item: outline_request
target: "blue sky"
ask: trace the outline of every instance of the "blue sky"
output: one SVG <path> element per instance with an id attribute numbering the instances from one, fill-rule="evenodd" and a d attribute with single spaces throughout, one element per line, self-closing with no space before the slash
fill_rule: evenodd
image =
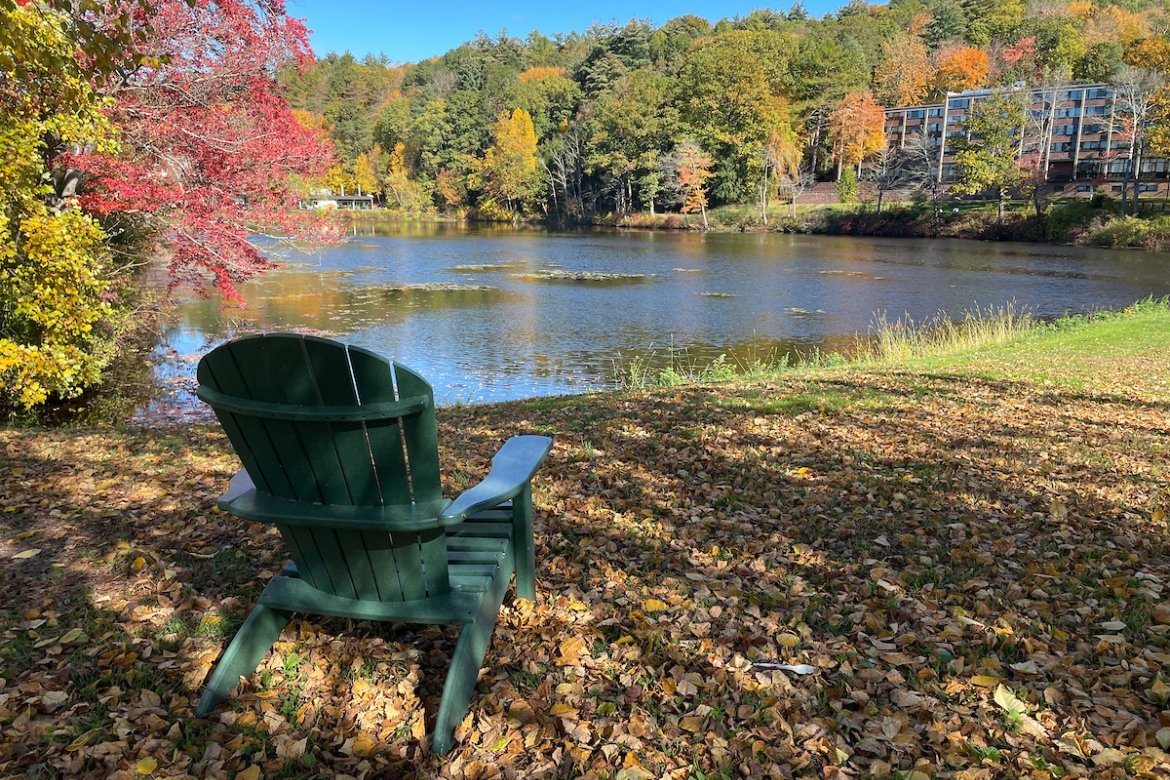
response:
<path id="1" fill-rule="evenodd" d="M 417 0 L 390 3 L 373 0 L 285 0 L 289 15 L 305 19 L 312 32 L 312 45 L 318 56 L 331 51 L 350 51 L 356 56 L 384 54 L 393 62 L 417 61 L 440 54 L 474 37 L 481 30 L 494 37 L 503 28 L 512 36 L 523 38 L 534 28 L 547 35 L 585 30 L 594 23 L 626 22 L 633 18 L 648 19 L 656 25 L 683 14 L 693 14 L 712 20 L 746 14 L 759 7 L 770 7 L 786 12 L 793 0 L 783 0 L 771 6 L 749 0 L 693 0 L 670 2 L 647 0 L 634 3 L 611 0 L 527 0 L 498 4 L 487 2 L 421 2 Z M 809 14 L 818 17 L 841 6 L 844 0 L 804 0 Z"/>

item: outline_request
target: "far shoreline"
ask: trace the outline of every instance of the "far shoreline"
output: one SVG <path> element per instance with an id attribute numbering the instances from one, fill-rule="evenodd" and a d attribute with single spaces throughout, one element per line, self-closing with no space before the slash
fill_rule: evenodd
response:
<path id="1" fill-rule="evenodd" d="M 543 219 L 519 218 L 509 221 L 482 218 L 474 213 L 404 215 L 385 208 L 338 212 L 353 225 L 389 221 L 405 225 L 471 224 L 488 226 L 547 229 L 552 231 L 602 229 L 641 231 L 849 236 L 864 238 L 952 239 L 1114 249 L 1134 249 L 1156 252 L 1170 252 L 1170 214 L 1163 212 L 1167 203 L 1146 203 L 1141 217 L 1122 214 L 1116 201 L 1104 200 L 1061 199 L 1048 202 L 1038 217 L 1031 203 L 1012 202 L 1002 223 L 997 221 L 993 201 L 948 202 L 936 209 L 929 203 L 885 203 L 880 213 L 872 203 L 798 206 L 795 217 L 786 203 L 769 210 L 767 224 L 762 224 L 757 206 L 720 206 L 709 211 L 706 230 L 694 214 L 636 212 L 625 215 L 608 214 L 573 223 L 559 223 Z"/>

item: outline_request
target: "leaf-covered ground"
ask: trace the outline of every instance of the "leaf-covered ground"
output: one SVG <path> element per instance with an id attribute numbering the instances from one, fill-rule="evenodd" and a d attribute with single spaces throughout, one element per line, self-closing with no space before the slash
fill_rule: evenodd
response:
<path id="1" fill-rule="evenodd" d="M 1170 314 L 1146 313 L 1042 334 L 1006 349 L 897 367 L 795 373 L 768 381 L 545 400 L 450 411 L 440 421 L 448 488 L 454 493 L 484 473 L 491 452 L 510 434 L 552 433 L 557 445 L 536 482 L 538 603 L 506 602 L 470 713 L 448 758 L 429 755 L 428 736 L 454 639 L 452 630 L 309 619 L 294 621 L 258 672 L 230 703 L 205 720 L 193 716 L 200 683 L 282 557 L 278 536 L 211 508 L 237 463 L 212 425 L 117 431 L 0 431 L 0 775 L 39 777 L 610 777 L 1056 777 L 1166 776 L 1170 771 L 1170 536 Z M 767 661 L 813 664 L 808 678 L 752 666 Z"/>

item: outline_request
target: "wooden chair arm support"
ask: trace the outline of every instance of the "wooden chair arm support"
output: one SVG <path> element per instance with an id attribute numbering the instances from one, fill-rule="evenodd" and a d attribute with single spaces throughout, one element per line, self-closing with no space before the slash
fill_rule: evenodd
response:
<path id="1" fill-rule="evenodd" d="M 478 511 L 493 507 L 519 494 L 528 484 L 551 448 L 552 439 L 544 436 L 527 435 L 513 437 L 504 444 L 493 458 L 490 472 L 480 483 L 465 491 L 439 514 L 440 524 L 445 525 L 462 522 L 466 517 Z"/>

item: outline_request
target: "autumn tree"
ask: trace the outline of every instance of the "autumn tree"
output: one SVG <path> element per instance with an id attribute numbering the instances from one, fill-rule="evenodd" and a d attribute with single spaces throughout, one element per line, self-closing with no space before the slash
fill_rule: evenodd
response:
<path id="1" fill-rule="evenodd" d="M 712 162 L 711 158 L 703 152 L 698 143 L 692 139 L 684 139 L 678 146 L 672 159 L 674 175 L 677 179 L 677 187 L 680 210 L 684 215 L 697 211 L 701 213 L 704 232 L 709 229 L 706 210 L 708 204 L 707 185 L 713 174 L 711 170 Z"/>
<path id="2" fill-rule="evenodd" d="M 800 181 L 801 174 L 802 152 L 801 145 L 796 134 L 789 125 L 781 125 L 770 135 L 763 148 L 762 173 L 759 185 L 759 202 L 762 225 L 768 226 L 768 204 L 769 194 L 788 183 L 790 193 Z"/>
<path id="3" fill-rule="evenodd" d="M 957 92 L 985 87 L 990 69 L 990 62 L 985 50 L 969 46 L 943 48 L 935 53 L 935 69 L 933 86 L 937 92 Z"/>
<path id="4" fill-rule="evenodd" d="M 66 15 L 46 7 L 0 7 L 0 165 L 0 344 L 0 409 L 31 408 L 54 398 L 70 398 L 97 380 L 112 355 L 110 274 L 115 271 L 106 248 L 107 235 L 97 221 L 80 211 L 73 187 L 61 192 L 52 186 L 61 154 L 72 148 L 90 148 L 108 153 L 115 151 L 115 132 L 102 111 L 102 103 L 76 58 L 77 41 Z"/>
<path id="5" fill-rule="evenodd" d="M 1130 51 L 1131 62 L 1139 63 L 1161 75 L 1163 83 L 1155 90 L 1153 97 L 1153 120 L 1147 130 L 1148 147 L 1152 154 L 1162 157 L 1170 157 L 1170 39 L 1163 37 L 1151 37 L 1133 47 Z"/>
<path id="6" fill-rule="evenodd" d="M 375 167 L 369 153 L 362 152 L 357 157 L 352 167 L 352 178 L 358 195 L 372 194 L 378 191 L 378 179 Z"/>
<path id="7" fill-rule="evenodd" d="M 516 108 L 510 113 L 501 113 L 493 129 L 493 143 L 486 151 L 480 169 L 483 190 L 487 195 L 490 203 L 502 204 L 508 213 L 513 217 L 534 206 L 542 191 L 543 179 L 540 173 L 536 156 L 537 143 L 531 117 L 524 109 Z"/>
<path id="8" fill-rule="evenodd" d="M 885 115 L 881 106 L 876 103 L 872 93 L 866 91 L 849 93 L 829 117 L 830 140 L 837 165 L 837 175 L 839 179 L 844 167 L 853 167 L 859 169 L 862 161 L 881 150 L 886 144 L 884 130 Z"/>
<path id="9" fill-rule="evenodd" d="M 414 215 L 423 214 L 429 211 L 431 206 L 430 182 L 412 179 L 409 173 L 405 144 L 400 140 L 386 157 L 385 172 L 383 179 L 388 206 L 404 214 Z M 446 192 L 440 195 L 448 200 Z"/>
<path id="10" fill-rule="evenodd" d="M 101 85 L 113 100 L 107 114 L 118 127 L 121 148 L 118 154 L 86 153 L 74 156 L 73 168 L 86 173 L 86 190 L 81 197 L 83 207 L 102 218 L 125 211 L 149 216 L 170 248 L 169 272 L 173 284 L 187 284 L 202 292 L 214 287 L 229 300 L 239 300 L 237 285 L 271 265 L 251 240 L 257 232 L 290 239 L 318 238 L 326 226 L 311 214 L 297 210 L 298 193 L 291 189 L 290 174 L 302 180 L 323 174 L 330 158 L 316 131 L 302 125 L 278 93 L 275 73 L 289 62 L 307 61 L 310 55 L 304 24 L 284 15 L 281 2 L 236 0 L 189 4 L 184 0 L 158 0 L 151 15 L 141 19 L 147 65 Z"/>
<path id="11" fill-rule="evenodd" d="M 954 157 L 958 170 L 958 179 L 952 186 L 953 191 L 960 194 L 979 194 L 989 190 L 995 192 L 997 199 L 997 223 L 1002 225 L 1006 200 L 1011 189 L 1018 186 L 1026 177 L 1019 163 L 1022 132 L 1027 118 L 1027 106 L 1021 96 L 1013 92 L 1000 92 L 972 105 L 964 121 L 965 136 L 953 140 L 956 150 Z"/>
<path id="12" fill-rule="evenodd" d="M 875 91 L 885 105 L 897 106 L 919 105 L 926 100 L 934 72 L 926 46 L 915 36 L 906 35 L 883 44 L 883 60 L 874 74 Z"/>
<path id="13" fill-rule="evenodd" d="M 764 147 L 771 136 L 790 123 L 789 104 L 784 95 L 788 64 L 785 36 L 771 31 L 733 30 L 698 42 L 681 65 L 676 80 L 676 93 L 680 116 L 693 135 L 712 155 L 716 170 L 714 188 L 722 200 L 733 201 L 749 194 L 763 174 Z"/>

